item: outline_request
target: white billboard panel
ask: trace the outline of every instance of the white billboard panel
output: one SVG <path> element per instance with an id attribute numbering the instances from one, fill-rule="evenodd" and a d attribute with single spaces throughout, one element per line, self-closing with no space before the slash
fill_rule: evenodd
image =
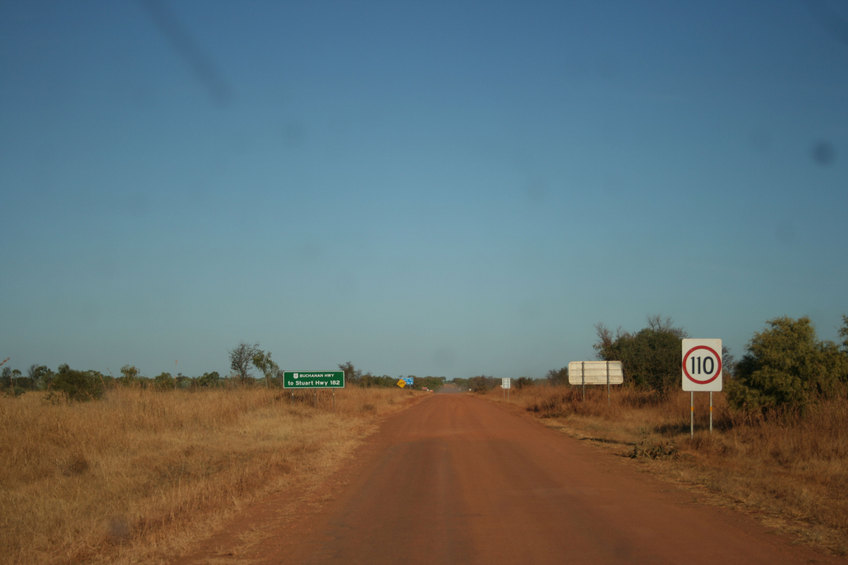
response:
<path id="1" fill-rule="evenodd" d="M 590 385 L 623 384 L 623 370 L 621 361 L 574 361 L 569 363 L 568 368 L 568 374 L 569 384 L 574 385 Z"/>

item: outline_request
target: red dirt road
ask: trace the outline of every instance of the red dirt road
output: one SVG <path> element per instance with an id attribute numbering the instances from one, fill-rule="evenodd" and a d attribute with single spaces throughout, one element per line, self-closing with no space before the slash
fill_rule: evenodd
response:
<path id="1" fill-rule="evenodd" d="M 463 395 L 436 395 L 388 419 L 356 457 L 327 487 L 328 499 L 319 503 L 302 503 L 295 514 L 276 519 L 273 528 L 260 527 L 264 534 L 234 560 L 256 563 L 339 564 L 518 564 L 609 563 L 730 564 L 841 563 L 845 561 L 793 544 L 747 517 L 727 509 L 698 505 L 693 496 L 636 471 L 630 463 L 547 428 L 530 417 L 479 398 Z M 215 557 L 191 562 L 228 562 L 218 551 Z M 241 523 L 252 520 L 248 512 Z"/>

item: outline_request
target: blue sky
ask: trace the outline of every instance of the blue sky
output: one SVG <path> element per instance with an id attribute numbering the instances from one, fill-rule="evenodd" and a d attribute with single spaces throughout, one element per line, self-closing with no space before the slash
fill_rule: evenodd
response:
<path id="1" fill-rule="evenodd" d="M 346 361 L 377 375 L 539 377 L 574 360 L 592 359 L 595 323 L 638 331 L 652 314 L 670 318 L 694 337 L 720 337 L 738 359 L 753 334 L 775 316 L 811 316 L 821 339 L 834 339 L 848 306 L 848 103 L 848 9 L 840 2 L 794 0 L 694 2 L 401 2 L 21 1 L 0 2 L 0 356 L 24 372 L 33 363 L 112 372 L 133 363 L 143 374 L 229 372 L 228 352 L 241 341 L 260 343 L 283 368 L 326 370 Z"/>

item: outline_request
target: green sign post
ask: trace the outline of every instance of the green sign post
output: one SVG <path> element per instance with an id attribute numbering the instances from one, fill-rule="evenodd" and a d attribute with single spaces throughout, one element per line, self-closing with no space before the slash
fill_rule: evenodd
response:
<path id="1" fill-rule="evenodd" d="M 344 388 L 345 384 L 343 371 L 284 371 L 284 388 L 310 389 L 317 388 Z"/>

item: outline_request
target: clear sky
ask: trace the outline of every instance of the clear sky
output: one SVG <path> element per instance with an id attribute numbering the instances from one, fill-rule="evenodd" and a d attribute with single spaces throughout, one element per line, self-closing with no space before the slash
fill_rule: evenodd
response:
<path id="1" fill-rule="evenodd" d="M 346 361 L 377 375 L 539 377 L 574 360 L 594 359 L 595 323 L 636 331 L 651 315 L 669 317 L 693 337 L 721 338 L 738 360 L 751 336 L 775 316 L 811 316 L 821 339 L 835 339 L 848 303 L 848 8 L 844 2 L 816 0 L 466 2 L 462 1 L 5 1 L 0 8 L 0 357 L 24 372 L 32 363 L 112 372 L 133 363 L 143 374 L 229 372 L 228 352 L 240 342 L 259 343 L 283 369 L 332 369 Z"/>

